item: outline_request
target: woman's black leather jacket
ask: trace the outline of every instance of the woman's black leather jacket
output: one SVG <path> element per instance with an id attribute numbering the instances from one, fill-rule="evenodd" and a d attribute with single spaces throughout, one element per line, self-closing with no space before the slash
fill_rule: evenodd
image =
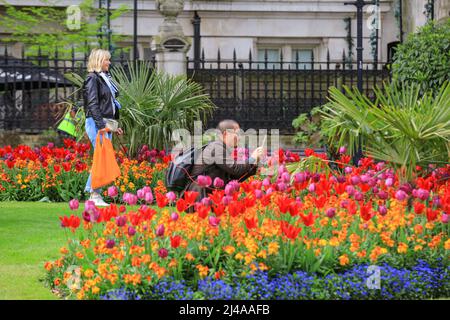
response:
<path id="1" fill-rule="evenodd" d="M 91 117 L 93 118 L 98 130 L 102 129 L 106 126 L 102 118 L 119 119 L 119 109 L 114 105 L 112 94 L 108 86 L 100 75 L 96 72 L 90 72 L 87 76 L 84 82 L 83 87 L 84 109 L 86 118 Z"/>

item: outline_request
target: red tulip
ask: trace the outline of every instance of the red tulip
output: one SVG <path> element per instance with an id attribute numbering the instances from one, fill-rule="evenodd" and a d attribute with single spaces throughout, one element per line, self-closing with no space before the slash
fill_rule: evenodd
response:
<path id="1" fill-rule="evenodd" d="M 302 228 L 297 228 L 291 225 L 287 222 L 285 221 L 281 221 L 281 229 L 283 234 L 290 239 L 294 240 L 299 236 L 297 235 L 301 232 Z"/>
<path id="2" fill-rule="evenodd" d="M 250 230 L 251 229 L 257 228 L 258 224 L 258 219 L 256 217 L 250 218 L 245 217 L 244 219 L 246 227 Z"/>
<path id="3" fill-rule="evenodd" d="M 176 236 L 170 237 L 171 246 L 172 248 L 176 248 L 180 246 L 181 240 L 182 239 L 181 236 L 177 235 Z"/>

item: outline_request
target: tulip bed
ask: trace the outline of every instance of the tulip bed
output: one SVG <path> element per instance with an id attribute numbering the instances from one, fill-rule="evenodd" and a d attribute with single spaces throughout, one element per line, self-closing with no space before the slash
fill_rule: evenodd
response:
<path id="1" fill-rule="evenodd" d="M 90 145 L 76 142 L 69 139 L 64 139 L 65 147 L 55 147 L 51 142 L 46 146 L 33 149 L 25 145 L 21 145 L 15 148 L 8 146 L 0 149 L 0 201 L 37 201 L 43 199 L 50 201 L 65 202 L 75 198 L 82 200 L 89 196 L 84 191 L 91 164 Z M 150 150 L 144 145 L 136 160 L 128 159 L 121 151 L 117 154 L 122 174 L 115 182 L 116 187 L 121 195 L 127 191 L 134 191 L 147 185 L 165 190 L 162 181 L 169 157 L 163 152 Z M 105 189 L 104 195 L 108 201 L 112 200 Z"/>
<path id="2" fill-rule="evenodd" d="M 448 297 L 450 285 L 449 264 L 450 243 L 449 232 L 450 195 L 449 166 L 434 170 L 410 183 L 400 183 L 396 174 L 384 164 L 365 157 L 357 168 L 340 163 L 341 168 L 330 173 L 306 171 L 288 172 L 281 156 L 276 160 L 281 164 L 273 177 L 256 176 L 242 183 L 233 180 L 222 190 L 216 190 L 207 198 L 196 204 L 196 192 L 186 193 L 182 199 L 173 193 L 148 187 L 123 194 L 121 199 L 126 205 L 112 205 L 106 208 L 97 208 L 87 201 L 82 215 L 71 214 L 60 217 L 62 227 L 67 230 L 68 242 L 61 250 L 61 258 L 45 263 L 47 284 L 62 297 L 84 299 L 154 299 L 227 299 L 231 298 L 270 299 L 342 299 Z M 381 268 L 381 288 L 370 289 L 364 284 L 370 275 L 366 270 L 370 264 Z M 199 182 L 212 187 L 221 183 L 201 176 Z M 308 151 L 308 159 L 327 161 L 324 157 Z M 70 206 L 75 210 L 79 206 L 75 200 Z M 195 213 L 185 212 L 194 205 Z M 129 206 L 141 204 L 139 210 Z"/>

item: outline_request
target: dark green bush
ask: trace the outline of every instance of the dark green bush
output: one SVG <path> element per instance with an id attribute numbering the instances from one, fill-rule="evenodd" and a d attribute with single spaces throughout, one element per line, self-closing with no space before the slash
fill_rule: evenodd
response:
<path id="1" fill-rule="evenodd" d="M 420 28 L 417 33 L 409 35 L 405 42 L 399 46 L 394 57 L 393 70 L 393 78 L 394 82 L 403 82 L 407 84 L 416 83 L 420 84 L 422 91 L 426 91 L 431 90 L 436 93 L 441 88 L 444 81 L 450 79 L 450 18 L 440 25 L 433 21 Z"/>

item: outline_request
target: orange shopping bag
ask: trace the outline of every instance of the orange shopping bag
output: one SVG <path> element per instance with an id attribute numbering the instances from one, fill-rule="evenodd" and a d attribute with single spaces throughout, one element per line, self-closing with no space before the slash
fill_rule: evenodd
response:
<path id="1" fill-rule="evenodd" d="M 107 185 L 115 181 L 116 178 L 120 176 L 120 169 L 118 165 L 116 160 L 114 151 L 111 140 L 107 138 L 103 133 L 99 133 L 96 138 L 96 144 L 94 152 L 93 161 L 91 172 L 91 183 L 92 189 L 96 189 Z M 100 135 L 103 135 L 102 143 L 100 140 Z"/>

